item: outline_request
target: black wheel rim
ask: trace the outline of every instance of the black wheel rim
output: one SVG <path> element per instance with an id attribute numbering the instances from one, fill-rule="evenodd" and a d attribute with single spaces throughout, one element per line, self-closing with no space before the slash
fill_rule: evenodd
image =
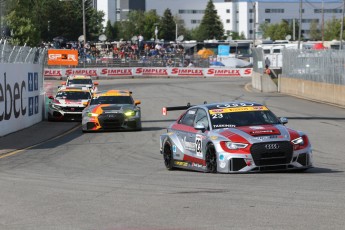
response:
<path id="1" fill-rule="evenodd" d="M 172 167 L 171 166 L 172 156 L 171 149 L 169 145 L 165 145 L 163 154 L 165 166 L 168 168 Z"/>
<path id="2" fill-rule="evenodd" d="M 217 170 L 217 165 L 216 156 L 214 148 L 210 147 L 207 149 L 206 158 L 206 166 L 208 171 L 212 173 L 215 173 Z"/>

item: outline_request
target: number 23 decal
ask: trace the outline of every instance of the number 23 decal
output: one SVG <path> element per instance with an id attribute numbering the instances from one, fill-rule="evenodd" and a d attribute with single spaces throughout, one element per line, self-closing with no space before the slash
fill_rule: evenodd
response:
<path id="1" fill-rule="evenodd" d="M 196 144 L 196 156 L 201 157 L 203 156 L 202 151 L 202 136 L 200 135 L 196 135 L 195 146 Z"/>
<path id="2" fill-rule="evenodd" d="M 217 113 L 216 114 L 212 114 L 212 119 L 216 119 L 223 118 L 223 114 Z"/>

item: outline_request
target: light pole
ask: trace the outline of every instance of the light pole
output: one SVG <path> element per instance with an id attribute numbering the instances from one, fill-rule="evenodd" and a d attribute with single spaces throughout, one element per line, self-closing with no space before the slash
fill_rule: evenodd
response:
<path id="1" fill-rule="evenodd" d="M 85 12 L 85 0 L 82 0 L 82 5 L 83 21 L 83 29 L 84 45 L 84 50 L 86 46 L 86 27 Z"/>

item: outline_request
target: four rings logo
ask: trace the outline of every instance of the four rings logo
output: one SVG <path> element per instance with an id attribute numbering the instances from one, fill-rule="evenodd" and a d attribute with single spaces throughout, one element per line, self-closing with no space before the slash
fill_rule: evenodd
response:
<path id="1" fill-rule="evenodd" d="M 270 150 L 279 149 L 279 144 L 267 144 L 266 143 L 265 148 Z"/>

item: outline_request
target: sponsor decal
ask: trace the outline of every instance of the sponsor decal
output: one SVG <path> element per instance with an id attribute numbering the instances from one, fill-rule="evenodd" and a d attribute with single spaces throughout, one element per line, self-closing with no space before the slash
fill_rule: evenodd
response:
<path id="1" fill-rule="evenodd" d="M 190 165 L 193 167 L 199 168 L 203 168 L 206 167 L 201 164 L 199 164 L 194 162 Z"/>
<path id="2" fill-rule="evenodd" d="M 217 124 L 212 126 L 215 128 L 232 128 L 236 127 L 236 125 L 228 124 Z"/>
<path id="3" fill-rule="evenodd" d="M 231 108 L 227 108 L 223 109 L 222 113 L 241 112 L 256 111 L 267 111 L 268 109 L 264 106 L 260 106 L 259 108 L 256 106 L 249 106 L 247 107 L 241 107 Z M 211 115 L 214 114 L 216 114 L 212 111 L 214 110 L 209 110 L 209 112 Z"/>
<path id="4" fill-rule="evenodd" d="M 3 82 L 0 82 L 0 107 L 4 110 L 0 109 L 0 121 L 6 120 L 10 120 L 13 114 L 14 118 L 18 118 L 27 114 L 31 116 L 39 113 L 39 95 L 31 96 L 26 95 L 27 91 L 29 93 L 36 92 L 39 90 L 38 79 L 38 72 L 29 72 L 27 78 L 27 83 L 24 79 L 20 82 L 15 82 L 7 81 L 7 76 L 5 71 L 3 78 Z M 4 106 L 1 106 L 2 102 Z"/>
<path id="5" fill-rule="evenodd" d="M 78 65 L 78 51 L 76 50 L 61 49 L 57 50 L 53 49 L 48 49 L 48 65 Z"/>
<path id="6" fill-rule="evenodd" d="M 148 75 L 152 76 L 156 75 L 163 76 L 161 75 L 166 76 L 168 75 L 167 69 L 151 68 L 136 68 L 135 74 L 142 75 Z"/>
<path id="7" fill-rule="evenodd" d="M 133 74 L 132 75 L 132 70 L 131 68 L 127 69 L 117 68 L 103 68 L 105 69 L 101 69 L 101 75 L 110 76 L 132 76 Z"/>
<path id="8" fill-rule="evenodd" d="M 66 69 L 65 74 L 66 75 L 82 75 L 97 76 L 97 70 L 95 69 Z"/>
<path id="9" fill-rule="evenodd" d="M 196 149 L 196 156 L 201 157 L 203 157 L 202 148 L 202 136 L 200 135 L 196 135 L 196 139 L 195 143 Z"/>
<path id="10" fill-rule="evenodd" d="M 216 136 L 210 136 L 210 139 L 213 140 L 215 140 L 219 138 Z"/>
<path id="11" fill-rule="evenodd" d="M 188 76 L 203 76 L 203 71 L 202 69 L 188 68 L 174 68 L 171 70 L 171 74 L 174 75 L 181 76 L 179 75 Z"/>
<path id="12" fill-rule="evenodd" d="M 260 126 L 250 126 L 249 128 L 253 129 L 254 130 L 264 129 L 264 127 Z"/>
<path id="13" fill-rule="evenodd" d="M 226 166 L 226 162 L 224 161 L 222 162 L 220 162 L 220 168 L 225 168 Z"/>
<path id="14" fill-rule="evenodd" d="M 239 107 L 250 106 L 254 106 L 254 104 L 250 103 L 233 103 L 229 104 L 221 104 L 217 105 L 217 108 L 226 108 Z"/>
<path id="15" fill-rule="evenodd" d="M 49 69 L 45 69 L 44 72 L 44 76 L 51 76 L 60 77 L 62 76 L 61 71 L 62 70 L 55 70 Z"/>
<path id="16" fill-rule="evenodd" d="M 172 147 L 173 151 L 173 153 L 176 153 L 177 150 L 176 145 L 173 145 L 173 149 Z"/>
<path id="17" fill-rule="evenodd" d="M 174 164 L 178 166 L 188 167 L 186 166 L 188 166 L 188 162 L 178 161 L 174 161 Z"/>
<path id="18" fill-rule="evenodd" d="M 242 69 L 238 69 L 229 68 L 231 69 L 219 68 L 208 68 L 206 72 L 205 73 L 206 76 L 223 77 L 240 77 L 251 76 L 252 74 L 252 68 Z"/>
<path id="19" fill-rule="evenodd" d="M 217 76 L 241 76 L 240 70 L 236 69 L 235 70 L 227 69 L 229 70 L 213 69 L 208 69 L 207 74 Z"/>
<path id="20" fill-rule="evenodd" d="M 280 148 L 279 144 L 266 144 L 265 147 L 266 149 L 271 150 L 276 150 Z"/>
<path id="21" fill-rule="evenodd" d="M 224 160 L 224 155 L 222 154 L 219 155 L 219 160 L 222 161 Z"/>

